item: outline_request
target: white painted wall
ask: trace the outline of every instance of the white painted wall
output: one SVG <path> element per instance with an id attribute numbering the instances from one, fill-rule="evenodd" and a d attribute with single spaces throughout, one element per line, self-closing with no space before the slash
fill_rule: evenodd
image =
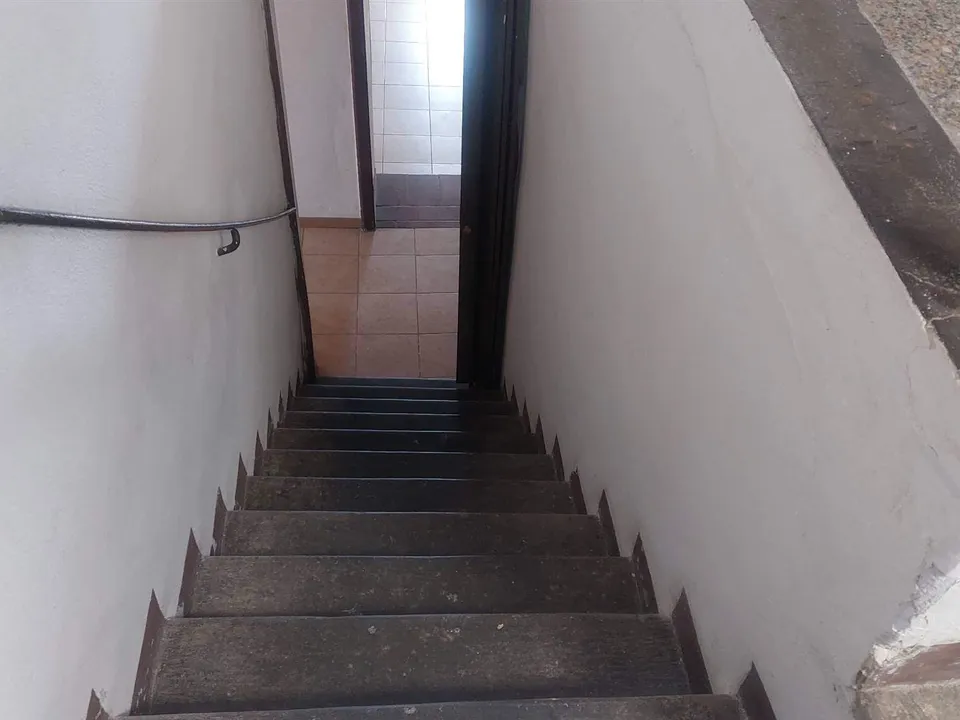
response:
<path id="1" fill-rule="evenodd" d="M 686 586 L 715 689 L 733 692 L 755 660 L 781 720 L 847 720 L 852 683 L 873 645 L 955 587 L 960 534 L 960 399 L 954 367 L 925 325 L 854 203 L 781 70 L 741 0 L 696 3 L 534 1 L 525 153 L 506 355 L 507 380 L 543 421 L 548 440 L 558 433 L 568 470 L 579 467 L 590 507 L 606 487 L 623 549 L 642 531 L 662 608 L 669 612 Z"/>
<path id="2" fill-rule="evenodd" d="M 216 235 L 138 235 L 0 227 L 0 579 L 0 689 L 5 717 L 38 720 L 84 717 L 91 688 L 104 692 L 108 711 L 118 714 L 129 706 L 150 592 L 155 588 L 164 613 L 174 614 L 189 529 L 193 528 L 204 551 L 209 550 L 217 486 L 231 503 L 239 453 L 251 464 L 254 441 L 300 363 L 300 335 L 289 224 L 284 221 L 243 232 L 241 249 L 225 259 L 216 259 Z M 261 0 L 170 2 L 1 2 L 0 7 L 0 204 L 149 219 L 212 221 L 268 215 L 286 205 Z"/>
<path id="3" fill-rule="evenodd" d="M 274 0 L 284 92 L 298 204 L 301 216 L 313 218 L 360 218 L 357 148 L 353 102 L 346 0 Z"/>

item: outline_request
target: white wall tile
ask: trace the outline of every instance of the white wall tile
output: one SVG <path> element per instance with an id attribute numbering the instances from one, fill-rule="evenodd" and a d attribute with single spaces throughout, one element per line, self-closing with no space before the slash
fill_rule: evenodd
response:
<path id="1" fill-rule="evenodd" d="M 407 174 L 428 175 L 433 174 L 432 166 L 428 163 L 383 163 L 381 174 Z"/>
<path id="2" fill-rule="evenodd" d="M 384 107 L 388 109 L 413 109 L 430 110 L 430 94 L 427 87 L 417 86 L 394 86 L 385 87 Z"/>
<path id="3" fill-rule="evenodd" d="M 426 65 L 408 63 L 386 63 L 385 72 L 385 84 L 390 85 L 420 85 L 424 86 L 428 85 L 428 74 Z"/>
<path id="4" fill-rule="evenodd" d="M 383 133 L 388 134 L 427 136 L 431 134 L 431 128 L 430 113 L 425 110 L 405 110 L 392 109 L 384 111 L 383 124 Z"/>
<path id="5" fill-rule="evenodd" d="M 459 137 L 432 137 L 432 162 L 440 164 L 457 164 L 461 162 L 461 141 Z"/>
<path id="6" fill-rule="evenodd" d="M 383 162 L 388 163 L 431 163 L 431 140 L 430 136 L 384 135 L 383 140 Z"/>
<path id="7" fill-rule="evenodd" d="M 429 92 L 430 110 L 462 111 L 462 88 L 440 87 L 431 87 Z"/>
<path id="8" fill-rule="evenodd" d="M 426 26 L 424 23 L 402 22 L 392 22 L 388 21 L 386 24 L 386 40 L 393 42 L 422 42 L 426 40 Z"/>
<path id="9" fill-rule="evenodd" d="M 410 63 L 426 63 L 428 58 L 427 45 L 425 42 L 387 42 L 385 45 L 385 59 L 387 62 Z"/>
<path id="10" fill-rule="evenodd" d="M 433 110 L 430 114 L 430 134 L 436 137 L 461 137 L 462 131 L 462 112 Z"/>

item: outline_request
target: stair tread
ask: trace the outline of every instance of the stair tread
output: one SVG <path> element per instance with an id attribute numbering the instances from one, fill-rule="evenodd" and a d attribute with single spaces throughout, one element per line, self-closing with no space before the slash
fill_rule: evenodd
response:
<path id="1" fill-rule="evenodd" d="M 232 712 L 196 715 L 154 716 L 156 720 L 412 720 L 537 720 L 740 720 L 740 706 L 735 698 L 727 696 L 657 696 L 651 697 L 598 698 L 576 698 L 556 700 L 530 700 L 329 708 L 272 711 Z"/>
<path id="2" fill-rule="evenodd" d="M 150 710 L 154 713 L 251 709 L 287 709 L 344 705 L 558 697 L 684 694 L 690 690 L 670 622 L 661 616 L 548 614 L 540 615 L 495 614 L 318 618 L 178 618 L 165 623 Z"/>
<path id="3" fill-rule="evenodd" d="M 520 419 L 514 416 L 506 415 L 423 414 L 412 412 L 394 412 L 314 411 L 290 409 L 284 415 L 279 427 L 300 428 L 333 429 L 415 430 L 462 431 L 480 432 L 495 431 L 523 431 Z"/>
<path id="4" fill-rule="evenodd" d="M 389 478 L 438 478 L 504 480 L 558 480 L 552 459 L 545 455 L 488 453 L 452 453 L 381 451 L 271 449 L 264 451 L 262 461 L 262 474 L 266 476 Z"/>
<path id="5" fill-rule="evenodd" d="M 372 387 L 416 387 L 439 388 L 451 388 L 466 387 L 451 379 L 400 378 L 345 377 L 319 377 L 301 386 L 302 388 L 316 386 L 345 385 L 360 385 Z"/>
<path id="6" fill-rule="evenodd" d="M 363 412 L 376 413 L 400 413 L 474 415 L 516 415 L 514 405 L 504 400 L 494 401 L 399 399 L 297 396 L 290 401 L 290 409 L 297 411 Z"/>
<path id="7" fill-rule="evenodd" d="M 521 432 L 519 427 L 513 432 L 482 433 L 478 432 L 417 430 L 412 431 L 396 430 L 352 430 L 296 428 L 277 428 L 271 438 L 271 449 L 412 451 L 441 452 L 478 452 L 521 453 L 537 454 L 541 451 L 534 435 Z"/>
<path id="8" fill-rule="evenodd" d="M 277 511 L 240 511 L 228 513 L 223 547 L 225 555 L 308 555 L 312 554 L 449 555 L 515 554 L 601 556 L 607 553 L 598 518 L 576 514 L 410 513 Z"/>
<path id="9" fill-rule="evenodd" d="M 458 387 L 423 387 L 344 384 L 332 385 L 315 384 L 303 386 L 299 393 L 299 397 L 344 397 L 348 398 L 417 399 L 506 401 L 503 391 L 480 390 Z"/>
<path id="10" fill-rule="evenodd" d="M 638 613 L 640 608 L 638 592 L 629 559 L 617 557 L 584 558 L 503 556 L 479 557 L 352 557 L 338 556 L 252 557 L 205 557 L 197 574 L 195 589 L 184 614 L 189 617 L 347 615 L 388 615 L 450 613 Z"/>
<path id="11" fill-rule="evenodd" d="M 572 494 L 566 483 L 555 481 L 514 481 L 442 479 L 378 479 L 287 477 L 254 477 L 247 480 L 243 508 L 253 510 L 334 510 L 357 511 L 430 512 L 575 513 Z"/>

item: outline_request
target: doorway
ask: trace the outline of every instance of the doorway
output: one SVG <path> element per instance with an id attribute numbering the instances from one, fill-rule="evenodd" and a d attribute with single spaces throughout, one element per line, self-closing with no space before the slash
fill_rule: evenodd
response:
<path id="1" fill-rule="evenodd" d="M 355 350 L 347 342 L 346 353 L 353 361 L 340 364 L 357 375 L 455 377 L 461 382 L 494 388 L 500 383 L 522 134 L 526 59 L 526 32 L 530 0 L 347 0 L 350 14 L 361 202 L 364 226 L 371 231 L 359 237 L 356 323 L 352 324 Z"/>

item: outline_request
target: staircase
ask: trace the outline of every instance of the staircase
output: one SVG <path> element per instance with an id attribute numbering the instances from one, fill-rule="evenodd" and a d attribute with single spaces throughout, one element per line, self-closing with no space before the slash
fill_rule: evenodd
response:
<path id="1" fill-rule="evenodd" d="M 463 389 L 446 381 L 327 380 L 304 386 L 270 439 L 255 477 L 248 478 L 242 509 L 228 514 L 221 555 L 203 559 L 183 616 L 165 623 L 146 713 L 172 720 L 470 720 L 485 718 L 520 720 L 630 719 L 641 720 L 740 720 L 739 704 L 729 697 L 691 695 L 672 626 L 664 616 L 643 615 L 630 560 L 609 556 L 598 518 L 576 513 L 573 493 L 501 394 Z"/>

